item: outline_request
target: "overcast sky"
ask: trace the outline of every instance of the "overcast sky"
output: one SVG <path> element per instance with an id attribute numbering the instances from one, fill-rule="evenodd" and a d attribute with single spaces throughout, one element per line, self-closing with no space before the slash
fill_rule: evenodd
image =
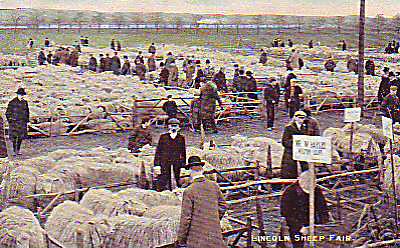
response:
<path id="1" fill-rule="evenodd" d="M 0 8 L 14 8 L 18 7 L 37 8 L 68 9 L 73 9 L 103 11 L 123 11 L 146 12 L 169 12 L 202 13 L 237 14 L 274 14 L 297 15 L 351 15 L 358 14 L 359 0 L 0 0 Z M 400 0 L 367 0 L 367 16 L 374 16 L 378 14 L 383 14 L 386 16 L 392 16 L 400 12 Z"/>

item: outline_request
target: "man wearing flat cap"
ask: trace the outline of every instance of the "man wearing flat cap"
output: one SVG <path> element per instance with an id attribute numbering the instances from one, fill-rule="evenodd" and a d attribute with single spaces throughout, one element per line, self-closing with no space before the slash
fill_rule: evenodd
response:
<path id="1" fill-rule="evenodd" d="M 399 118 L 400 99 L 397 96 L 397 86 L 391 86 L 390 89 L 390 93 L 385 97 L 384 98 L 382 102 L 381 107 L 382 112 L 384 112 L 385 116 L 389 118 L 392 118 L 394 122 L 396 122 L 400 121 Z"/>
<path id="2" fill-rule="evenodd" d="M 187 167 L 190 168 L 190 175 L 193 182 L 183 193 L 182 209 L 179 228 L 176 243 L 176 247 L 200 248 L 210 247 L 215 248 L 227 248 L 226 244 L 224 243 L 220 221 L 223 217 L 227 208 L 227 204 L 221 191 L 217 183 L 206 179 L 202 172 L 204 172 L 203 168 L 204 164 L 198 156 L 192 156 L 188 159 L 188 163 Z"/>
<path id="3" fill-rule="evenodd" d="M 26 94 L 24 88 L 19 88 L 17 92 L 16 91 L 17 96 L 9 102 L 6 112 L 6 117 L 9 124 L 9 136 L 12 142 L 14 155 L 20 155 L 20 150 L 22 141 L 27 135 L 27 126 L 29 122 L 29 109 L 28 104 L 24 97 Z"/>
<path id="4" fill-rule="evenodd" d="M 297 170 L 299 161 L 293 160 L 293 135 L 307 135 L 308 131 L 305 122 L 306 117 L 306 113 L 302 111 L 297 111 L 294 115 L 293 120 L 287 125 L 285 127 L 282 137 L 282 144 L 284 148 L 284 151 L 281 163 L 281 178 L 293 179 L 297 178 L 298 174 Z M 303 171 L 307 169 L 307 162 L 300 162 Z"/>
<path id="5" fill-rule="evenodd" d="M 184 168 L 186 161 L 186 152 L 185 137 L 178 133 L 180 129 L 179 125 L 180 123 L 178 119 L 173 118 L 168 121 L 168 132 L 163 134 L 160 136 L 156 150 L 154 162 L 154 166 L 161 166 L 161 174 L 159 180 L 159 190 L 172 190 L 171 168 L 172 166 L 173 170 L 177 186 L 180 187 L 180 172 L 181 168 Z"/>

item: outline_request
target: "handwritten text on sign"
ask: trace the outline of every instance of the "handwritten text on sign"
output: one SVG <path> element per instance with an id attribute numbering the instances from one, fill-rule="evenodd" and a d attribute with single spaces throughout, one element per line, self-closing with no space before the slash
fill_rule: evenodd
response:
<path id="1" fill-rule="evenodd" d="M 293 135 L 293 158 L 294 160 L 310 162 L 319 163 L 331 164 L 332 159 L 331 156 L 332 149 L 331 146 L 331 138 L 329 137 L 314 136 L 300 135 Z"/>
<path id="2" fill-rule="evenodd" d="M 357 122 L 361 120 L 361 108 L 346 108 L 344 114 L 344 122 L 348 122 L 352 123 L 353 122 Z"/>

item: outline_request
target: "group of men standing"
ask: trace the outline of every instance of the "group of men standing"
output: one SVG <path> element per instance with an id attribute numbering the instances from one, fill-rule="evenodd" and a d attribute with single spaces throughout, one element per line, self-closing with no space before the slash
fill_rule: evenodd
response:
<path id="1" fill-rule="evenodd" d="M 38 59 L 38 63 L 39 65 L 52 64 L 54 65 L 63 64 L 69 65 L 73 67 L 77 67 L 78 65 L 79 55 L 79 51 L 75 48 L 69 49 L 71 48 L 67 48 L 59 47 L 54 54 L 50 51 L 46 56 L 45 52 L 46 51 L 42 48 L 39 53 L 37 59 Z"/>
<path id="2" fill-rule="evenodd" d="M 394 122 L 400 122 L 400 72 L 397 72 L 396 74 L 387 67 L 383 68 L 383 73 L 377 96 L 381 107 L 381 110 L 387 118 L 392 118 Z"/>

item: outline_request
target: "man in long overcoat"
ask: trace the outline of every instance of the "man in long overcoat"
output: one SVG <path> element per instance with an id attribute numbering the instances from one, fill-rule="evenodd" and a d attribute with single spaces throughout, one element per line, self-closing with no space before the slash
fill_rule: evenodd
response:
<path id="1" fill-rule="evenodd" d="M 90 56 L 88 68 L 91 71 L 96 72 L 97 68 L 97 61 L 95 57 L 94 57 L 92 53 Z"/>
<path id="2" fill-rule="evenodd" d="M 366 75 L 370 75 L 375 76 L 375 64 L 373 60 L 372 59 L 368 59 L 366 62 L 365 66 L 366 74 Z"/>
<path id="3" fill-rule="evenodd" d="M 274 79 L 273 78 L 266 86 L 263 91 L 264 101 L 266 110 L 267 118 L 267 125 L 268 131 L 272 131 L 273 127 L 274 127 L 275 111 L 275 107 L 278 103 L 279 99 L 279 92 L 276 86 L 277 85 L 273 85 L 274 82 L 278 82 Z"/>
<path id="4" fill-rule="evenodd" d="M 120 74 L 121 64 L 121 62 L 117 52 L 115 52 L 113 57 L 111 59 L 111 69 L 113 72 L 113 74 L 118 75 Z"/>
<path id="5" fill-rule="evenodd" d="M 210 127 L 214 133 L 218 133 L 215 121 L 216 105 L 217 100 L 219 104 L 222 109 L 222 102 L 218 94 L 217 88 L 216 85 L 210 82 L 207 82 L 206 84 L 202 86 L 200 90 L 200 95 L 201 109 L 200 111 L 203 125 L 206 130 L 209 126 Z"/>
<path id="6" fill-rule="evenodd" d="M 218 91 L 222 91 L 227 92 L 228 88 L 227 90 L 226 77 L 225 72 L 225 68 L 221 67 L 219 71 L 214 75 L 213 82 L 216 84 Z"/>
<path id="7" fill-rule="evenodd" d="M 27 126 L 29 122 L 29 109 L 28 104 L 24 97 L 27 94 L 23 88 L 19 88 L 17 92 L 17 97 L 10 101 L 7 108 L 6 113 L 6 117 L 9 124 L 9 136 L 12 142 L 14 154 L 20 154 L 20 148 L 23 140 L 27 135 Z"/>
<path id="8" fill-rule="evenodd" d="M 160 79 L 159 83 L 166 86 L 168 85 L 169 71 L 166 67 L 163 62 L 160 63 L 161 71 L 159 75 L 159 79 Z"/>
<path id="9" fill-rule="evenodd" d="M 46 61 L 46 56 L 44 52 L 44 51 L 43 47 L 39 53 L 38 58 L 38 64 L 40 65 L 44 65 Z"/>
<path id="10" fill-rule="evenodd" d="M 293 159 L 293 135 L 307 135 L 307 131 L 306 126 L 304 122 L 307 114 L 302 111 L 297 111 L 294 115 L 293 121 L 285 126 L 284 131 L 282 137 L 282 144 L 284 148 L 284 151 L 281 163 L 281 178 L 293 179 L 297 178 L 298 174 L 297 169 L 297 163 L 299 162 Z M 307 163 L 305 162 L 300 162 L 303 171 L 306 169 Z"/>
<path id="11" fill-rule="evenodd" d="M 391 86 L 390 89 L 390 93 L 385 97 L 384 98 L 381 105 L 381 111 L 385 113 L 385 117 L 392 118 L 394 122 L 400 121 L 399 120 L 400 104 L 400 100 L 397 96 L 397 86 Z"/>
<path id="12" fill-rule="evenodd" d="M 390 75 L 389 77 L 390 69 L 387 67 L 386 66 L 383 70 L 384 74 L 382 75 L 380 84 L 379 89 L 377 95 L 379 103 L 382 103 L 383 99 L 390 91 Z"/>
<path id="13" fill-rule="evenodd" d="M 110 58 L 108 53 L 107 53 L 105 58 L 104 59 L 104 70 L 107 71 L 111 71 L 112 59 Z"/>
<path id="14" fill-rule="evenodd" d="M 157 69 L 156 63 L 155 56 L 154 54 L 151 54 L 148 59 L 147 62 L 147 64 L 149 72 L 156 71 Z"/>
<path id="15" fill-rule="evenodd" d="M 227 248 L 227 245 L 224 243 L 220 221 L 223 217 L 227 208 L 227 204 L 221 191 L 217 183 L 206 179 L 203 173 L 203 166 L 204 164 L 198 156 L 193 156 L 189 158 L 187 167 L 189 167 L 191 171 L 191 178 L 194 182 L 183 192 L 183 197 L 180 224 L 177 237 L 176 247 L 201 248 Z"/>
<path id="16" fill-rule="evenodd" d="M 169 131 L 165 133 L 160 136 L 156 150 L 154 162 L 154 166 L 161 166 L 161 174 L 159 180 L 159 188 L 162 190 L 172 190 L 171 169 L 172 166 L 177 186 L 180 187 L 180 169 L 185 167 L 186 161 L 186 150 L 185 137 L 178 133 L 180 129 L 179 127 L 180 121 L 174 118 L 168 121 L 168 127 Z"/>
<path id="17" fill-rule="evenodd" d="M 124 63 L 121 70 L 121 75 L 130 75 L 131 73 L 131 66 L 130 62 L 128 58 L 129 57 L 125 55 L 124 58 Z"/>
<path id="18" fill-rule="evenodd" d="M 303 231 L 306 226 L 309 226 L 309 194 L 312 189 L 312 178 L 309 171 L 304 171 L 299 177 L 299 181 L 287 187 L 284 192 L 281 198 L 281 214 L 286 220 L 289 230 L 291 241 L 293 248 L 304 248 L 304 241 L 300 241 L 299 237 L 303 236 Z M 329 218 L 326 200 L 325 199 L 320 188 L 316 186 L 315 191 L 315 200 L 314 204 L 315 208 L 315 224 L 324 224 L 328 222 Z"/>
<path id="19" fill-rule="evenodd" d="M 106 59 L 105 59 L 103 54 L 100 54 L 99 57 L 99 64 L 100 62 L 99 68 L 99 72 L 103 72 L 106 71 Z"/>

